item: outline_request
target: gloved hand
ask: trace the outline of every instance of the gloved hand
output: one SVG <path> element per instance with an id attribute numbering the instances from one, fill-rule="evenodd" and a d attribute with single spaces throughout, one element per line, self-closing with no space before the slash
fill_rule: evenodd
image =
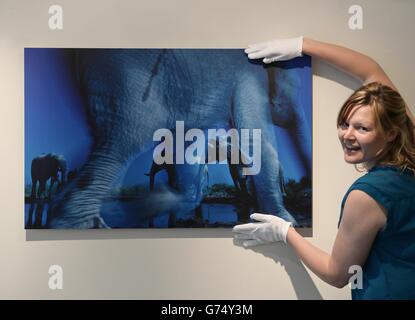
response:
<path id="1" fill-rule="evenodd" d="M 236 233 L 234 238 L 237 240 L 242 240 L 244 247 L 249 247 L 267 243 L 282 241 L 286 244 L 288 229 L 293 224 L 273 215 L 255 213 L 250 216 L 254 220 L 261 221 L 257 223 L 249 223 L 235 226 L 232 231 Z"/>
<path id="2" fill-rule="evenodd" d="M 257 44 L 249 45 L 245 51 L 250 59 L 255 59 L 264 58 L 263 61 L 265 63 L 270 63 L 276 61 L 283 61 L 292 59 L 296 57 L 302 56 L 303 37 L 302 37 L 275 40 Z"/>

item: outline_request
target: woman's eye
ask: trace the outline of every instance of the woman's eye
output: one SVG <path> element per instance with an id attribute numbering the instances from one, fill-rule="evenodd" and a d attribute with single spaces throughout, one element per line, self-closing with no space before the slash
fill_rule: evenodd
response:
<path id="1" fill-rule="evenodd" d="M 346 123 L 342 123 L 341 125 L 340 123 L 340 128 L 343 129 L 347 129 L 348 128 L 348 124 Z"/>
<path id="2" fill-rule="evenodd" d="M 359 130 L 361 130 L 366 132 L 369 130 L 365 127 L 360 127 Z"/>

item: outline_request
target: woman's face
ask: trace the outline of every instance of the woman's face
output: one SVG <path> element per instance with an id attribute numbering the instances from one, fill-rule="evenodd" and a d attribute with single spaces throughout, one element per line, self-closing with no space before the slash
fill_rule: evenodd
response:
<path id="1" fill-rule="evenodd" d="M 344 152 L 344 160 L 349 164 L 367 163 L 369 168 L 374 165 L 377 156 L 386 145 L 385 138 L 381 136 L 375 126 L 375 121 L 373 113 L 370 106 L 365 105 L 354 107 L 349 116 L 338 128 L 338 136 Z"/>

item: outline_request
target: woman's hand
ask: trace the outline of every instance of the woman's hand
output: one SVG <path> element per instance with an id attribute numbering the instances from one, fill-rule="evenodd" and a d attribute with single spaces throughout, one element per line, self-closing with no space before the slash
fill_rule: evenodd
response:
<path id="1" fill-rule="evenodd" d="M 243 240 L 242 243 L 245 247 L 249 247 L 269 243 L 282 241 L 286 243 L 288 229 L 293 224 L 290 222 L 288 222 L 278 217 L 273 215 L 255 213 L 250 216 L 253 220 L 261 221 L 257 223 L 249 223 L 235 226 L 232 231 L 236 233 L 234 237 L 237 240 Z"/>
<path id="2" fill-rule="evenodd" d="M 302 56 L 303 37 L 296 37 L 298 38 L 280 39 L 257 44 L 249 45 L 245 51 L 250 59 L 256 59 L 263 58 L 263 63 L 269 63 L 277 61 L 283 61 L 292 59 L 297 57 Z"/>

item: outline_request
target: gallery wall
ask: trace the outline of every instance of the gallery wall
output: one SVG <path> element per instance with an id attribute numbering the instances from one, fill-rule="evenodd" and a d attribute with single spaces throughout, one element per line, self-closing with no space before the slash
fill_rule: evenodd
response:
<path id="1" fill-rule="evenodd" d="M 407 36 L 415 27 L 415 3 L 411 0 L 369 0 L 365 1 L 321 0 L 278 1 L 274 0 L 245 1 L 231 0 L 193 1 L 189 0 L 115 1 L 44 1 L 0 0 L 0 107 L 1 131 L 0 236 L 0 299 L 350 299 L 350 288 L 337 289 L 325 284 L 300 262 L 292 249 L 282 244 L 268 245 L 247 250 L 235 245 L 230 230 L 219 229 L 141 230 L 24 230 L 24 87 L 23 48 L 28 47 L 202 48 L 243 48 L 251 43 L 301 35 L 350 47 L 368 54 L 382 65 L 411 107 L 415 105 L 412 77 L 415 71 L 412 55 L 415 45 Z M 340 203 L 349 185 L 361 174 L 344 162 L 337 138 L 335 120 L 342 103 L 360 83 L 325 63 L 313 59 L 313 232 L 308 241 L 329 252 L 336 235 Z M 49 7 L 54 4 L 62 5 L 64 20 L 62 31 L 48 28 Z M 51 265 L 61 265 L 63 273 L 63 289 L 51 290 L 48 285 Z M 363 10 L 363 29 L 351 29 L 349 8 L 357 3 Z"/>

